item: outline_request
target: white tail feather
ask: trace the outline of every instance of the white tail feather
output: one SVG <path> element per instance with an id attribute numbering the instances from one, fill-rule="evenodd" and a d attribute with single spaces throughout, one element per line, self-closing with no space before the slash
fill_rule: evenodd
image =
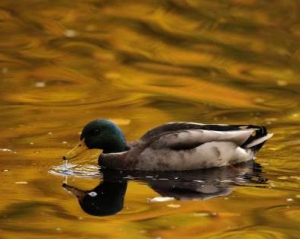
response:
<path id="1" fill-rule="evenodd" d="M 254 146 L 258 145 L 266 141 L 271 138 L 274 134 L 268 134 L 264 136 L 255 140 L 254 140 L 248 144 L 244 146 L 247 148 L 250 148 Z"/>

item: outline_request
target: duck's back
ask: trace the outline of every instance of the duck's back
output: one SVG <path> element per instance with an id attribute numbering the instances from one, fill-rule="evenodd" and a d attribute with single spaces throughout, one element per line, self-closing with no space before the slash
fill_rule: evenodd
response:
<path id="1" fill-rule="evenodd" d="M 242 143 L 238 145 L 243 148 L 243 147 L 247 147 L 250 143 L 256 140 L 264 137 L 268 135 L 266 127 L 262 126 L 252 125 L 236 125 L 214 124 L 204 124 L 189 122 L 177 122 L 173 123 L 171 122 L 154 128 L 146 133 L 141 137 L 141 141 L 146 142 L 150 145 L 154 143 L 157 145 L 159 140 L 163 146 L 164 139 L 167 140 L 173 137 L 178 138 L 178 143 L 181 142 L 183 149 L 190 148 L 194 145 L 187 146 L 187 142 L 186 139 L 191 139 L 190 142 L 201 141 L 203 143 L 206 139 L 210 142 L 212 137 L 215 141 L 214 135 L 215 137 L 219 136 L 219 140 L 232 137 L 236 139 L 238 137 Z M 203 134 L 201 139 L 199 137 L 202 133 L 211 138 L 204 138 L 203 139 Z M 265 141 L 259 145 L 261 147 Z M 181 149 L 179 145 L 177 145 L 178 149 Z"/>
<path id="2" fill-rule="evenodd" d="M 219 167 L 251 160 L 264 143 L 272 135 L 268 135 L 265 127 L 252 125 L 209 125 L 194 123 L 178 122 L 180 123 L 168 123 L 157 127 L 149 131 L 141 137 L 140 143 L 145 147 L 140 153 L 136 168 L 146 170 L 188 170 L 204 168 Z"/>

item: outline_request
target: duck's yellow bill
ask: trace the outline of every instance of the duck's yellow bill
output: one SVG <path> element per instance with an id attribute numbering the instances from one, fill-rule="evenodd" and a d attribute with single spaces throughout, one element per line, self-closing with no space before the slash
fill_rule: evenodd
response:
<path id="1" fill-rule="evenodd" d="M 83 140 L 82 140 L 72 149 L 64 156 L 63 155 L 63 160 L 68 160 L 76 157 L 82 153 L 88 150 L 88 148 L 85 143 L 83 138 Z"/>

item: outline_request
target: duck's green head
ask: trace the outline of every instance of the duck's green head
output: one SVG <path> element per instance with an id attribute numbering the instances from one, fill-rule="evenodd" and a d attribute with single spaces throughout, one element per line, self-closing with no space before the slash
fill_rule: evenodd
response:
<path id="1" fill-rule="evenodd" d="M 126 140 L 122 132 L 118 126 L 112 122 L 104 119 L 98 119 L 88 123 L 83 129 L 80 138 L 80 142 L 62 158 L 64 159 L 68 159 L 76 157 L 84 151 L 88 149 L 99 149 L 103 150 L 103 153 L 112 153 L 121 152 L 126 150 Z"/>

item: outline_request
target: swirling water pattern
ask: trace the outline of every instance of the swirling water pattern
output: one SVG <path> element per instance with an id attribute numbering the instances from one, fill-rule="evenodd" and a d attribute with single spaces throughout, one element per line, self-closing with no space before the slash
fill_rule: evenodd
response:
<path id="1" fill-rule="evenodd" d="M 92 0 L 82 1 L 13 0 L 0 2 L 0 130 L 0 173 L 3 185 L 0 203 L 1 211 L 0 224 L 1 238 L 51 238 L 55 237 L 112 238 L 299 238 L 300 192 L 299 158 L 300 80 L 300 4 L 297 0 L 275 1 L 253 0 L 208 1 L 176 0 L 118 1 Z M 136 139 L 149 128 L 168 121 L 196 121 L 206 123 L 248 123 L 265 124 L 275 135 L 259 154 L 257 159 L 269 180 L 265 187 L 236 187 L 230 195 L 205 201 L 173 201 L 155 202 L 146 199 L 158 197 L 157 193 L 138 181 L 129 182 L 123 211 L 113 216 L 101 218 L 88 215 L 81 211 L 75 199 L 61 188 L 62 178 L 48 173 L 48 169 L 61 164 L 60 158 L 77 140 L 81 128 L 86 122 L 99 117 L 112 119 L 120 125 L 129 140 Z M 99 178 L 69 177 L 68 181 L 87 189 L 98 185 Z M 97 160 L 92 160 L 89 164 L 95 165 Z M 87 162 L 80 162 L 90 169 Z"/>

